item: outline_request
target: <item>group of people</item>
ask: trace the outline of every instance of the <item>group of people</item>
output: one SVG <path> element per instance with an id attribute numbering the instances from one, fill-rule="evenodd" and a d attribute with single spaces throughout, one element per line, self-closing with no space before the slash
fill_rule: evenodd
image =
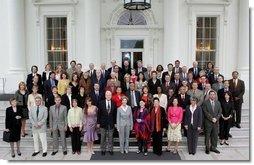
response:
<path id="1" fill-rule="evenodd" d="M 217 149 L 218 134 L 221 145 L 229 145 L 230 127 L 235 126 L 241 129 L 241 109 L 245 89 L 244 82 L 238 78 L 238 71 L 233 71 L 231 80 L 225 80 L 218 67 L 214 67 L 210 61 L 206 69 L 198 68 L 198 62 L 194 61 L 192 66 L 189 70 L 186 66 L 180 67 L 180 61 L 176 60 L 174 65 L 169 63 L 165 72 L 162 65 L 158 65 L 154 71 L 149 63 L 145 69 L 141 61 L 137 61 L 137 68 L 131 68 L 128 60 L 124 61 L 122 68 L 116 64 L 116 60 L 111 60 L 112 67 L 106 69 L 106 64 L 101 64 L 100 69 L 95 69 L 93 63 L 89 64 L 89 71 L 82 72 L 82 64 L 71 61 L 70 66 L 65 72 L 63 65 L 58 65 L 55 71 L 51 71 L 51 65 L 47 64 L 42 75 L 38 74 L 38 66 L 32 66 L 26 82 L 20 82 L 14 97 L 10 101 L 11 106 L 6 109 L 6 130 L 11 132 L 11 155 L 15 158 L 14 143 L 17 142 L 17 154 L 21 156 L 20 147 L 20 138 L 28 135 L 25 129 L 26 120 L 30 119 L 34 144 L 34 152 L 32 156 L 39 154 L 39 139 L 42 143 L 43 157 L 47 156 L 47 127 L 53 136 L 53 157 L 58 151 L 59 136 L 61 140 L 63 154 L 67 155 L 66 138 L 71 135 L 72 153 L 81 154 L 81 136 L 83 136 L 83 142 L 87 143 L 87 150 L 90 154 L 94 154 L 93 147 L 94 141 L 100 139 L 101 154 L 105 155 L 107 150 L 113 156 L 114 136 L 115 129 L 118 133 L 121 153 L 128 153 L 130 133 L 134 130 L 138 145 L 137 154 L 143 153 L 147 157 L 149 147 L 153 146 L 153 152 L 158 155 L 162 154 L 163 134 L 167 134 L 168 143 L 166 151 L 177 155 L 179 144 L 182 140 L 182 136 L 187 136 L 188 150 L 189 154 L 195 155 L 200 132 L 204 132 L 206 155 L 211 152 L 220 153 Z M 176 146 L 171 149 L 173 142 Z"/>

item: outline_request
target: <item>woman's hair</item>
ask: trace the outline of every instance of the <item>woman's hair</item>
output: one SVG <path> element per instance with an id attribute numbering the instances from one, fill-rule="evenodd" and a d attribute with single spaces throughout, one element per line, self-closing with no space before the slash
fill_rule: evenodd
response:
<path id="1" fill-rule="evenodd" d="M 84 107 L 84 114 L 87 115 L 88 113 L 88 108 L 87 101 L 92 102 L 92 98 L 88 96 L 87 98 L 86 96 Z"/>
<path id="2" fill-rule="evenodd" d="M 23 81 L 19 83 L 18 86 L 19 91 L 21 86 L 21 85 L 25 85 L 24 86 L 26 90 L 26 86 L 25 81 L 24 83 Z"/>
<path id="3" fill-rule="evenodd" d="M 11 102 L 15 100 L 16 102 L 16 98 L 12 97 L 14 98 L 10 98 L 9 102 L 11 105 Z"/>
<path id="4" fill-rule="evenodd" d="M 122 98 L 121 96 L 121 100 L 122 102 L 125 98 L 128 102 L 128 97 L 124 96 Z"/>
<path id="5" fill-rule="evenodd" d="M 142 75 L 143 75 L 142 81 L 144 82 L 145 81 L 145 77 L 143 72 L 140 72 L 138 75 L 137 81 L 141 81 L 140 80 L 139 76 Z"/>
<path id="6" fill-rule="evenodd" d="M 66 75 L 66 79 L 68 79 L 68 76 L 67 71 L 66 73 L 65 71 L 61 73 L 60 78 L 63 79 L 63 75 Z"/>

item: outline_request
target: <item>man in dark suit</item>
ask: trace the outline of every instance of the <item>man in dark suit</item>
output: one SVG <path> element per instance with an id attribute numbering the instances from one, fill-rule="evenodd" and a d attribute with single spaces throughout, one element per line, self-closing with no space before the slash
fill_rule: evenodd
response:
<path id="1" fill-rule="evenodd" d="M 91 63 L 89 65 L 89 71 L 88 69 L 89 76 L 91 79 L 95 76 L 95 72 L 94 65 L 95 64 Z"/>
<path id="2" fill-rule="evenodd" d="M 101 74 L 103 78 L 107 81 L 109 77 L 110 74 L 108 70 L 106 70 L 106 65 L 107 64 L 103 63 L 101 65 Z"/>
<path id="3" fill-rule="evenodd" d="M 165 81 L 166 82 L 162 83 L 162 92 L 167 95 L 168 95 L 169 88 L 170 89 L 175 89 L 175 86 L 173 82 L 171 82 L 170 77 L 170 75 L 165 75 Z"/>
<path id="4" fill-rule="evenodd" d="M 143 64 L 141 60 L 138 60 L 137 62 L 136 75 L 138 75 L 138 73 L 142 72 L 143 73 L 147 72 L 147 68 L 143 67 Z"/>
<path id="5" fill-rule="evenodd" d="M 26 83 L 27 87 L 32 83 L 33 79 L 33 78 L 35 75 L 38 76 L 38 86 L 41 86 L 42 84 L 42 80 L 41 75 L 37 73 L 38 71 L 38 67 L 35 65 L 31 67 L 31 71 L 32 73 L 27 75 Z"/>
<path id="6" fill-rule="evenodd" d="M 103 96 L 104 94 L 101 90 L 101 93 L 99 89 L 100 89 L 100 85 L 97 83 L 94 84 L 94 89 L 90 92 L 89 96 L 90 96 L 92 100 L 92 104 L 98 107 L 99 105 L 99 103 L 103 98 L 104 100 Z"/>
<path id="7" fill-rule="evenodd" d="M 188 71 L 193 73 L 193 77 L 196 81 L 199 77 L 199 73 L 201 70 L 201 68 L 198 68 L 198 62 L 196 61 L 193 62 L 193 67 L 189 69 L 190 70 Z"/>
<path id="8" fill-rule="evenodd" d="M 237 71 L 233 71 L 232 74 L 233 79 L 230 79 L 229 82 L 230 85 L 229 86 L 230 90 L 232 93 L 234 101 L 234 106 L 236 114 L 234 115 L 233 116 L 233 123 L 235 123 L 237 128 L 241 128 L 240 124 L 241 122 L 241 113 L 243 100 L 243 96 L 245 92 L 245 84 L 243 80 L 241 80 L 238 78 L 239 74 Z"/>
<path id="9" fill-rule="evenodd" d="M 123 76 L 119 66 L 117 65 L 114 66 L 114 70 L 117 80 L 119 80 L 122 84 L 123 80 Z"/>
<path id="10" fill-rule="evenodd" d="M 61 99 L 62 101 L 62 105 L 66 106 L 67 107 L 67 111 L 69 111 L 69 110 L 72 106 L 72 99 L 74 99 L 73 95 L 72 94 L 71 86 L 70 86 L 68 87 L 67 88 L 66 93 L 64 95 L 63 94 Z"/>
<path id="11" fill-rule="evenodd" d="M 226 92 L 229 91 L 232 93 L 230 88 L 229 87 L 229 82 L 230 81 L 226 80 L 224 82 L 224 88 L 223 88 L 219 90 L 218 91 L 217 96 L 218 94 L 218 100 L 221 102 L 225 100 L 225 96 L 224 98 Z"/>
<path id="12" fill-rule="evenodd" d="M 116 103 L 110 98 L 112 98 L 112 94 L 110 91 L 106 91 L 105 96 L 106 99 L 101 101 L 99 104 L 99 108 L 97 120 L 97 127 L 100 128 L 101 136 L 100 142 L 101 148 L 101 154 L 104 155 L 105 155 L 106 151 L 106 137 L 108 140 L 108 147 L 110 155 L 113 155 L 113 136 L 114 130 L 116 126 L 116 118 L 117 110 Z"/>
<path id="13" fill-rule="evenodd" d="M 182 85 L 182 82 L 180 80 L 180 74 L 179 73 L 175 73 L 174 76 L 174 80 L 172 82 L 174 85 L 174 93 L 177 94 L 179 89 Z"/>
<path id="14" fill-rule="evenodd" d="M 183 66 L 182 68 L 182 72 L 180 74 L 180 79 L 181 81 L 189 79 L 188 78 L 188 71 L 187 66 Z"/>
<path id="15" fill-rule="evenodd" d="M 198 89 L 202 91 L 205 91 L 205 87 L 207 83 L 206 82 L 206 76 L 204 75 L 202 76 L 201 77 L 201 82 L 198 86 Z"/>
<path id="16" fill-rule="evenodd" d="M 162 78 L 162 83 L 166 82 L 165 81 L 165 76 L 168 75 L 170 76 L 171 81 L 174 80 L 173 66 L 173 64 L 169 63 L 167 66 L 168 70 L 164 72 L 163 71 Z"/>
<path id="17" fill-rule="evenodd" d="M 126 91 L 125 95 L 128 97 L 128 105 L 131 106 L 133 113 L 135 110 L 135 109 L 139 107 L 140 95 L 140 93 L 139 92 L 135 90 L 135 85 L 132 81 L 130 84 L 130 90 Z"/>
<path id="18" fill-rule="evenodd" d="M 45 81 L 44 86 L 44 93 L 46 104 L 48 101 L 48 99 L 51 94 L 52 96 L 52 87 L 57 86 L 58 82 L 55 78 L 55 72 L 51 72 L 50 75 L 50 79 Z"/>
<path id="19" fill-rule="evenodd" d="M 215 67 L 214 70 L 215 71 L 210 73 L 212 74 L 209 74 L 209 78 L 208 76 L 209 82 L 212 86 L 213 84 L 218 82 L 218 79 L 220 75 L 223 79 L 224 81 L 224 76 L 223 75 L 219 73 L 219 67 Z"/>
<path id="20" fill-rule="evenodd" d="M 93 86 L 95 83 L 96 83 L 100 85 L 100 91 L 101 93 L 104 89 L 106 85 L 106 80 L 102 77 L 101 70 L 97 69 L 96 72 L 95 76 L 91 78 Z"/>
<path id="21" fill-rule="evenodd" d="M 177 60 L 175 62 L 175 67 L 173 67 L 173 73 L 181 73 L 182 72 L 182 68 L 180 66 L 180 62 L 181 61 Z"/>
<path id="22" fill-rule="evenodd" d="M 206 154 L 209 154 L 210 152 L 211 151 L 219 154 L 221 152 L 217 150 L 217 143 L 219 128 L 219 119 L 221 116 L 222 111 L 220 102 L 215 100 L 216 95 L 215 92 L 216 91 L 210 91 L 209 94 L 209 99 L 204 102 L 203 105 L 204 120 L 205 138 Z M 211 147 L 210 144 L 210 140 L 211 142 Z"/>
<path id="23" fill-rule="evenodd" d="M 122 73 L 124 77 L 126 73 L 127 75 L 127 73 L 130 74 L 131 74 L 131 68 L 129 60 L 124 60 L 122 68 Z"/>

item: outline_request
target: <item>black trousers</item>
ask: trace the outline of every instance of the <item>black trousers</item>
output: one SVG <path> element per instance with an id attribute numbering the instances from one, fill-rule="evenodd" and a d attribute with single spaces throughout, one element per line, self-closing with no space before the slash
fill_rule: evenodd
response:
<path id="1" fill-rule="evenodd" d="M 239 99 L 238 101 L 234 101 L 235 114 L 234 112 L 233 115 L 233 123 L 238 124 L 242 123 L 241 122 L 241 115 L 242 107 L 242 103 Z"/>
<path id="2" fill-rule="evenodd" d="M 71 134 L 72 151 L 75 152 L 80 152 L 81 150 L 81 140 L 80 142 L 81 132 L 79 131 L 79 127 L 75 127 L 77 128 L 73 128 L 73 132 Z"/>
<path id="3" fill-rule="evenodd" d="M 152 137 L 153 135 L 153 143 L 152 141 L 153 147 L 153 152 L 158 155 L 161 155 L 162 153 L 162 131 L 156 132 L 157 131 L 153 131 Z"/>
<path id="4" fill-rule="evenodd" d="M 142 153 L 144 147 L 144 151 L 146 154 L 147 150 L 147 140 L 144 140 L 144 139 L 140 137 L 138 140 L 139 149 Z"/>
<path id="5" fill-rule="evenodd" d="M 227 120 L 226 121 L 221 118 L 220 119 L 220 133 L 219 135 L 221 140 L 223 139 L 228 140 L 229 137 L 229 133 L 231 125 L 232 120 L 231 119 Z"/>
<path id="6" fill-rule="evenodd" d="M 187 133 L 187 140 L 188 148 L 188 152 L 191 153 L 195 154 L 196 152 L 198 140 L 198 137 L 199 133 L 197 129 L 194 129 L 192 125 L 190 126 L 192 127 L 188 128 Z"/>

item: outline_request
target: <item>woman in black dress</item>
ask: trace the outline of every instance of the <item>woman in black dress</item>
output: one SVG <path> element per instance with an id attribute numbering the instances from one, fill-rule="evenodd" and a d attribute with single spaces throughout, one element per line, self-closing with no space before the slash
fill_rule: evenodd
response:
<path id="1" fill-rule="evenodd" d="M 21 122 L 22 120 L 21 133 L 22 137 L 26 137 L 24 136 L 28 135 L 25 130 L 26 126 L 25 127 L 26 123 L 26 120 L 29 119 L 29 114 L 27 106 L 29 92 L 28 91 L 26 88 L 26 84 L 24 82 L 20 82 L 18 88 L 19 88 L 16 92 L 14 96 L 17 102 L 17 107 L 19 107 L 21 109 L 22 113 L 22 118 Z"/>
<path id="2" fill-rule="evenodd" d="M 11 106 L 6 109 L 6 114 L 5 125 L 6 131 L 10 132 L 10 141 L 11 151 L 11 155 L 14 159 L 15 155 L 14 148 L 14 142 L 16 142 L 17 148 L 17 153 L 20 157 L 21 156 L 20 147 L 20 139 L 21 127 L 22 123 L 21 122 L 22 115 L 22 111 L 18 106 L 17 108 L 17 103 L 15 98 L 11 98 L 10 101 Z"/>

